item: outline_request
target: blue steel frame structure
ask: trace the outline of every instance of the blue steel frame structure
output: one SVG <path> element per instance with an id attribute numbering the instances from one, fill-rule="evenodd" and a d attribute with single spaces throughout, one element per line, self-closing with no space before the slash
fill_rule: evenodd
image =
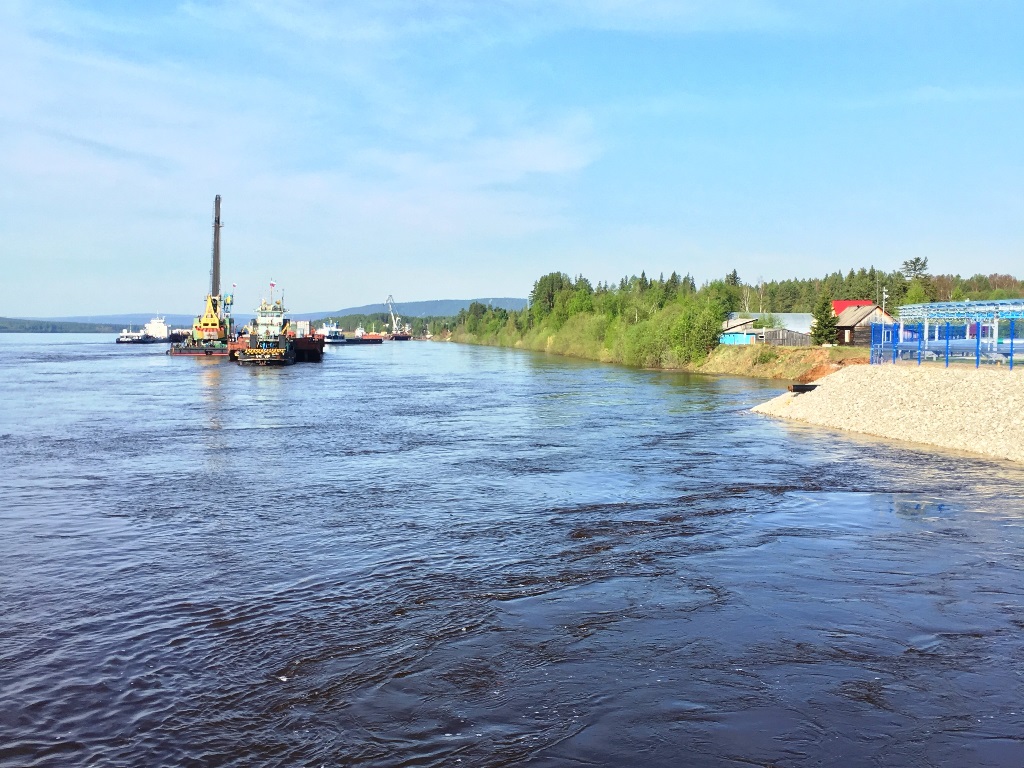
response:
<path id="1" fill-rule="evenodd" d="M 951 357 L 974 358 L 976 368 L 983 361 L 997 363 L 1008 361 L 1011 370 L 1014 365 L 1015 352 L 1022 346 L 1016 335 L 1017 327 L 1024 328 L 1024 302 L 1024 298 L 1007 300 L 948 302 L 906 305 L 899 307 L 899 324 L 872 324 L 871 363 L 878 363 L 916 357 L 919 365 L 925 359 L 938 359 L 940 350 L 948 368 Z"/>

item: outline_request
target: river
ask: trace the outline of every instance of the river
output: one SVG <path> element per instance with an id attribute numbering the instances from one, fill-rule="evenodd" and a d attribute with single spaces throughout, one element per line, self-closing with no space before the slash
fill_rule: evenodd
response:
<path id="1" fill-rule="evenodd" d="M 0 334 L 0 498 L 0 764 L 7 766 L 1020 766 L 1024 761 L 1024 471 L 1017 466 L 767 420 L 747 410 L 778 392 L 778 383 L 639 371 L 516 351 L 419 341 L 327 350 L 323 363 L 254 370 L 219 361 L 169 358 L 161 346 L 115 346 L 112 336 Z"/>

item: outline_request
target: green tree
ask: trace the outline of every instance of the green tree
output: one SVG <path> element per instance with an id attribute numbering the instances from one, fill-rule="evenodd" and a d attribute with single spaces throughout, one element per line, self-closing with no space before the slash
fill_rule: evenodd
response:
<path id="1" fill-rule="evenodd" d="M 831 297 L 827 293 L 823 293 L 813 311 L 814 322 L 811 332 L 812 341 L 816 344 L 835 344 L 838 336 L 837 323 L 837 317 L 833 314 Z"/>
<path id="2" fill-rule="evenodd" d="M 555 306 L 555 301 L 559 292 L 571 286 L 571 280 L 567 274 L 559 272 L 552 272 L 539 279 L 535 284 L 530 296 L 530 306 L 533 314 L 539 320 L 551 313 Z"/>
<path id="3" fill-rule="evenodd" d="M 929 302 L 929 297 L 924 284 L 921 278 L 916 278 L 911 281 L 903 300 L 904 304 L 921 304 Z"/>
<path id="4" fill-rule="evenodd" d="M 914 257 L 903 262 L 901 270 L 909 282 L 917 278 L 922 278 L 927 275 L 928 267 L 928 258 Z"/>

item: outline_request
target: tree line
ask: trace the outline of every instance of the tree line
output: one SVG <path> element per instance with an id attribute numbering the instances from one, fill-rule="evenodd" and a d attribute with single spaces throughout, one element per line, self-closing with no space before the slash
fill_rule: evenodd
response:
<path id="1" fill-rule="evenodd" d="M 94 323 L 36 320 L 31 320 L 0 317 L 0 333 L 119 333 L 122 327 L 107 323 Z"/>
<path id="2" fill-rule="evenodd" d="M 916 257 L 903 262 L 901 269 L 888 272 L 871 268 L 851 269 L 846 273 L 838 271 L 819 278 L 764 281 L 758 280 L 751 284 L 741 283 L 734 271 L 729 277 L 740 287 L 741 309 L 734 311 L 779 313 L 788 312 L 812 312 L 825 294 L 835 300 L 848 299 L 869 299 L 882 306 L 884 297 L 887 309 L 904 304 L 969 300 L 977 301 L 1024 298 L 1024 281 L 1007 274 L 978 274 L 965 278 L 960 275 L 941 274 L 933 275 L 928 273 L 928 258 Z"/>
<path id="3" fill-rule="evenodd" d="M 871 267 L 829 274 L 821 278 L 744 282 L 735 269 L 722 278 L 697 286 L 692 276 L 673 273 L 668 277 L 648 278 L 645 273 L 621 278 L 617 284 L 593 283 L 584 276 L 552 271 L 535 282 L 528 307 L 520 312 L 497 309 L 475 302 L 455 317 L 452 338 L 457 341 L 549 351 L 571 356 L 652 368 L 678 368 L 702 362 L 718 343 L 722 322 L 730 312 L 750 313 L 829 312 L 832 299 L 869 299 L 893 311 L 901 304 L 946 301 L 1024 298 L 1024 283 L 1009 275 L 977 275 L 969 277 L 929 274 L 926 257 L 906 260 L 901 269 L 888 272 Z"/>

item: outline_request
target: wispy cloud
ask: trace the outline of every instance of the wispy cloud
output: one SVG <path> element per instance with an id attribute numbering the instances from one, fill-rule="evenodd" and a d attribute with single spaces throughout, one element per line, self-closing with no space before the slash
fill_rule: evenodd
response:
<path id="1" fill-rule="evenodd" d="M 924 0 L 490 0 L 379 0 L 338 4 L 332 0 L 185 0 L 176 4 L 9 0 L 0 9 L 0 108 L 0 198 L 4 212 L 2 250 L 90 256 L 78 274 L 114 267 L 145 243 L 147 258 L 162 264 L 196 254 L 186 270 L 205 280 L 209 201 L 216 192 L 225 195 L 226 241 L 245 255 L 247 272 L 269 272 L 286 255 L 298 265 L 310 254 L 335 254 L 354 263 L 416 264 L 428 256 L 457 270 L 477 253 L 525 264 L 530 252 L 554 259 L 558 249 L 614 258 L 644 231 L 643 251 L 672 254 L 672 241 L 706 219 L 734 228 L 735 211 L 761 196 L 786 196 L 786 187 L 758 188 L 751 178 L 822 177 L 822 167 L 800 166 L 810 137 L 797 109 L 779 109 L 778 96 L 819 106 L 838 80 L 804 76 L 822 60 L 820 40 L 835 34 L 853 92 L 882 95 L 831 103 L 852 111 L 909 105 L 1019 102 L 1024 96 L 1002 68 L 972 68 L 977 87 L 964 87 L 956 69 L 916 70 L 913 77 L 856 79 L 858 40 L 846 35 L 845 22 L 891 31 L 885 22 L 900 12 L 905 40 L 921 42 L 915 16 Z M 379 279 L 370 268 L 346 272 L 346 287 Z M 680 201 L 699 200 L 702 212 L 681 225 Z M 149 274 L 121 294 L 153 291 Z M 815 37 L 806 59 L 790 49 Z M 784 174 L 771 165 L 781 157 L 794 159 Z M 851 154 L 832 134 L 838 159 Z M 766 77 L 758 69 L 768 58 L 775 64 Z M 892 151 L 886 165 L 897 167 L 902 157 Z"/>

